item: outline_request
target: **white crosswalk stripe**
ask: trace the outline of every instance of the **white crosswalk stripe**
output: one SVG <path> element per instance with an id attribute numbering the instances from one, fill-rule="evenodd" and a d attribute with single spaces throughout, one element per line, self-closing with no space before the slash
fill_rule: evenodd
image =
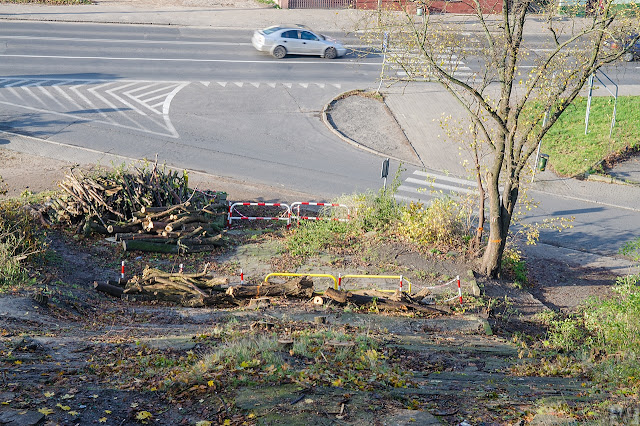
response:
<path id="1" fill-rule="evenodd" d="M 416 52 L 408 52 L 389 50 L 388 65 L 392 77 L 403 79 L 408 79 L 422 81 L 426 81 L 430 80 L 429 75 L 430 74 L 429 67 L 421 54 Z M 477 74 L 455 55 L 436 55 L 434 59 L 441 60 L 439 66 L 460 80 L 478 82 Z M 399 63 L 404 63 L 404 68 L 401 64 Z"/>
<path id="2" fill-rule="evenodd" d="M 21 108 L 26 110 L 71 118 L 75 121 L 100 123 L 168 137 L 177 138 L 178 134 L 168 117 L 171 100 L 176 94 L 191 83 L 179 81 L 106 80 L 102 79 L 7 78 L 1 78 L 0 83 L 0 104 Z"/>
<path id="3" fill-rule="evenodd" d="M 395 196 L 396 200 L 403 202 L 411 202 L 428 203 L 431 199 L 446 195 L 453 196 L 471 194 L 477 194 L 476 183 L 473 181 L 467 180 L 443 174 L 439 174 L 431 172 L 415 170 L 410 177 L 405 178 L 401 185 L 397 188 Z"/>
<path id="4" fill-rule="evenodd" d="M 178 138 L 178 133 L 171 122 L 169 112 L 171 102 L 178 92 L 192 83 L 185 81 L 164 81 L 101 79 L 20 78 L 0 77 L 0 104 L 37 113 L 49 114 L 69 119 L 73 122 L 86 123 L 99 123 L 156 135 Z M 214 90 L 280 90 L 284 89 L 299 90 L 330 90 L 341 89 L 340 83 L 305 82 L 216 81 L 200 81 L 197 83 Z"/>

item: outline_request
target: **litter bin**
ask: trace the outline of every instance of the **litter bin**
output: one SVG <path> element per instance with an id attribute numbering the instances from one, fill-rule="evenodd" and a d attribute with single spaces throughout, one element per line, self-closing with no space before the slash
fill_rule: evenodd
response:
<path id="1" fill-rule="evenodd" d="M 539 170 L 541 171 L 545 171 L 548 159 L 549 159 L 549 155 L 545 154 L 541 154 L 540 156 L 539 163 Z"/>

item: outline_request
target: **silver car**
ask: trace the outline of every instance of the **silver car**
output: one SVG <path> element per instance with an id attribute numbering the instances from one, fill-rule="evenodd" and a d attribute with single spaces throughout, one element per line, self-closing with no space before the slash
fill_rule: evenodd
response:
<path id="1" fill-rule="evenodd" d="M 304 27 L 281 26 L 273 26 L 260 30 L 255 31 L 252 38 L 252 44 L 259 51 L 268 52 L 278 59 L 284 58 L 287 54 L 308 55 L 317 55 L 329 59 L 333 59 L 346 54 L 347 49 L 338 41 L 316 33 Z"/>

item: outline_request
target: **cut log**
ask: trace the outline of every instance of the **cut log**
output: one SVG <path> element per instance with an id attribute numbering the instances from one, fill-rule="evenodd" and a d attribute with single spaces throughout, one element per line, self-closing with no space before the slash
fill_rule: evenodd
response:
<path id="1" fill-rule="evenodd" d="M 242 285 L 230 287 L 225 292 L 235 298 L 242 298 L 264 296 L 286 296 L 300 298 L 311 298 L 313 294 L 313 281 L 307 276 L 294 279 L 282 284 L 267 284 L 256 286 L 248 286 Z"/>
<path id="2" fill-rule="evenodd" d="M 99 283 L 96 281 L 94 281 L 93 286 L 95 290 L 104 293 L 117 297 L 121 297 L 125 290 L 121 287 L 113 285 L 106 283 Z"/>
<path id="3" fill-rule="evenodd" d="M 320 306 L 324 304 L 325 302 L 324 298 L 320 296 L 315 296 L 313 299 L 313 304 L 316 305 Z"/>
<path id="4" fill-rule="evenodd" d="M 152 242 L 148 242 L 143 240 L 122 240 L 122 246 L 124 251 L 130 251 L 134 250 L 146 252 L 171 253 L 179 253 L 180 249 L 177 245 L 173 244 L 168 244 Z"/>
<path id="5" fill-rule="evenodd" d="M 376 308 L 384 310 L 397 310 L 404 311 L 413 310 L 421 312 L 437 313 L 442 314 L 447 314 L 447 312 L 440 309 L 430 307 L 411 302 L 398 302 L 379 297 L 373 297 L 335 290 L 333 288 L 329 288 L 325 291 L 324 296 L 328 297 L 337 302 L 342 304 L 351 303 L 360 306 L 376 307 Z"/>

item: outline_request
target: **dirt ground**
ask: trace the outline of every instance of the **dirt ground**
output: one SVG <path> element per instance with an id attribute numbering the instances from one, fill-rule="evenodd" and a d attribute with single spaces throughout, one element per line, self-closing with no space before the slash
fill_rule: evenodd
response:
<path id="1" fill-rule="evenodd" d="M 0 424 L 210 424 L 280 424 L 286 416 L 288 424 L 458 424 L 464 420 L 472 424 L 514 424 L 542 419 L 536 407 L 551 405 L 552 419 L 564 418 L 554 410 L 557 395 L 574 410 L 597 401 L 605 395 L 585 395 L 584 379 L 521 376 L 517 345 L 510 338 L 516 332 L 545 333 L 528 320 L 547 308 L 569 310 L 591 295 L 606 294 L 614 278 L 610 272 L 553 262 L 543 268 L 530 258 L 532 291 L 515 288 L 509 281 L 477 280 L 486 297 L 509 301 L 492 307 L 468 305 L 464 313 L 442 318 L 396 317 L 369 312 L 351 313 L 336 307 L 315 307 L 304 302 L 274 301 L 264 308 L 196 309 L 120 300 L 94 292 L 91 282 L 118 278 L 121 258 L 127 261 L 128 274 L 137 274 L 146 263 L 173 272 L 182 261 L 195 271 L 208 261 L 219 271 L 236 278 L 238 265 L 244 265 L 247 276 L 260 277 L 273 268 L 289 269 L 290 259 L 279 257 L 278 241 L 251 242 L 228 253 L 186 258 L 124 254 L 120 248 L 104 240 L 83 240 L 51 229 L 48 238 L 52 254 L 37 268 L 41 285 L 21 291 L 9 292 L 0 298 L 0 356 L 2 379 L 0 383 Z M 359 330 L 379 340 L 387 355 L 410 378 L 408 388 L 379 388 L 374 392 L 323 386 L 302 387 L 287 382 L 276 386 L 239 387 L 211 392 L 205 384 L 175 391 L 165 389 L 160 374 L 165 363 L 178 363 L 207 354 L 220 343 L 213 337 L 219 328 L 232 326 L 248 332 L 266 321 L 277 330 L 299 327 L 313 330 L 338 329 Z M 334 254 L 309 260 L 300 270 L 328 269 L 379 273 L 387 268 L 404 271 L 418 289 L 427 282 L 444 281 L 458 274 L 468 283 L 468 264 L 461 260 L 430 257 L 406 250 L 400 243 L 368 248 L 366 256 Z M 9 185 L 9 195 L 53 189 L 71 164 L 0 149 L 0 174 Z M 47 304 L 36 296 L 45 289 Z M 486 323 L 490 325 L 496 336 L 487 335 Z M 314 320 L 319 316 L 327 318 L 321 325 Z M 217 189 L 204 181 L 201 188 Z M 465 284 L 465 294 L 473 291 Z"/>

